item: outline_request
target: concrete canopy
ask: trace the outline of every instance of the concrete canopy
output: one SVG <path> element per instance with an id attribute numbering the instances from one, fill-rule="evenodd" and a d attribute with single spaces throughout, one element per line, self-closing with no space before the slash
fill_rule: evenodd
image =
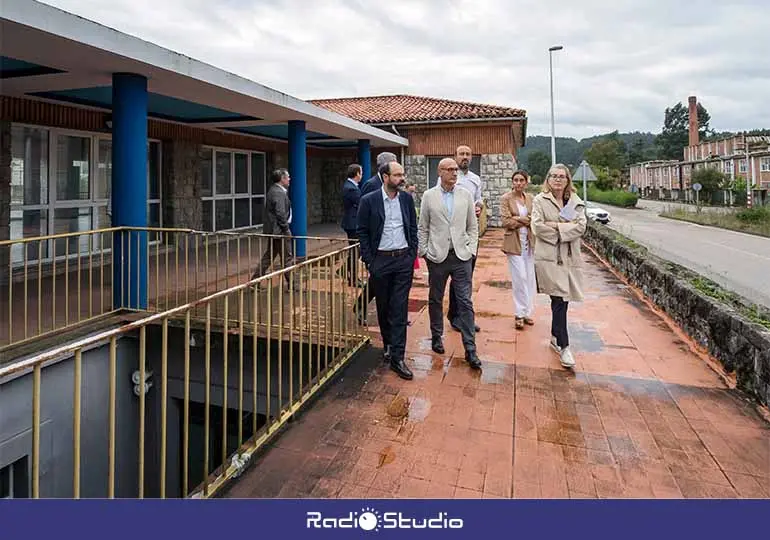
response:
<path id="1" fill-rule="evenodd" d="M 136 73 L 148 78 L 148 116 L 202 127 L 282 140 L 288 140 L 287 123 L 292 119 L 306 122 L 308 143 L 355 147 L 357 139 L 369 139 L 374 147 L 408 146 L 407 139 L 327 110 L 286 94 L 188 57 L 34 0 L 3 0 L 0 25 L 0 91 L 4 95 L 70 103 L 111 111 L 112 73 Z"/>

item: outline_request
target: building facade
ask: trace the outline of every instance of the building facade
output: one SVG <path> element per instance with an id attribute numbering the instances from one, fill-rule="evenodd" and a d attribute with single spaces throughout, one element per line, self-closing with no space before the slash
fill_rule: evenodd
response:
<path id="1" fill-rule="evenodd" d="M 399 134 L 408 139 L 408 145 L 401 149 L 401 160 L 405 166 L 407 177 L 416 184 L 418 195 L 437 183 L 437 164 L 443 157 L 453 156 L 459 145 L 469 145 L 474 156 L 470 168 L 481 177 L 483 196 L 487 209 L 489 226 L 501 226 L 499 201 L 503 194 L 511 188 L 511 176 L 518 167 L 517 152 L 526 139 L 527 112 L 521 109 L 409 95 L 386 96 L 313 100 L 314 104 L 382 129 Z"/>
<path id="2" fill-rule="evenodd" d="M 683 160 L 654 160 L 635 164 L 630 167 L 630 181 L 632 186 L 636 186 L 643 197 L 661 199 L 690 200 L 694 198 L 691 179 L 693 171 L 705 168 L 711 168 L 721 171 L 732 181 L 744 180 L 752 187 L 754 200 L 765 201 L 770 187 L 770 137 L 740 134 L 716 140 L 700 142 L 696 126 L 692 130 L 692 119 L 698 117 L 694 109 L 697 105 L 696 98 L 690 97 L 691 126 L 688 146 L 683 149 Z"/>

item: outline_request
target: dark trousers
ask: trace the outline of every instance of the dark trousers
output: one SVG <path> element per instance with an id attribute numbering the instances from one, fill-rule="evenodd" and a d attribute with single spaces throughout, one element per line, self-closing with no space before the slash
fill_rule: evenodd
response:
<path id="1" fill-rule="evenodd" d="M 567 321 L 568 302 L 561 297 L 551 296 L 551 304 L 552 318 L 551 333 L 557 340 L 557 345 L 561 348 L 569 347 L 569 341 Z"/>
<path id="2" fill-rule="evenodd" d="M 457 296 L 455 282 L 454 278 L 451 279 L 449 290 L 449 305 L 447 314 L 447 318 L 454 324 L 454 320 L 457 313 Z M 471 273 L 470 278 L 471 286 L 472 288 L 472 280 L 477 258 L 476 256 L 472 256 L 471 262 Z M 473 323 L 475 329 L 475 315 Z"/>
<path id="3" fill-rule="evenodd" d="M 475 352 L 475 319 L 472 298 L 472 260 L 461 261 L 452 249 L 444 261 L 439 264 L 426 259 L 429 273 L 429 312 L 431 333 L 433 338 L 441 337 L 443 333 L 443 300 L 447 280 L 451 277 L 451 284 L 454 288 L 455 294 L 455 312 L 452 321 L 460 329 L 465 352 Z"/>
<path id="4" fill-rule="evenodd" d="M 413 268 L 414 258 L 408 250 L 404 254 L 396 256 L 389 256 L 378 254 L 370 266 L 371 281 L 376 297 L 378 322 L 384 345 L 390 347 L 392 360 L 396 361 L 404 359 L 406 344 L 408 316 L 408 298 L 413 279 Z"/>
<path id="5" fill-rule="evenodd" d="M 353 285 L 357 283 L 358 273 L 357 255 L 355 250 L 349 250 L 347 264 L 347 280 L 350 285 Z M 358 242 L 358 236 L 356 230 L 351 230 L 347 229 L 345 230 L 350 247 Z"/>
<path id="6" fill-rule="evenodd" d="M 268 240 L 267 248 L 260 262 L 251 279 L 255 279 L 263 275 L 267 269 L 271 266 L 276 257 L 280 258 L 281 269 L 294 264 L 294 259 L 292 247 L 293 245 L 293 239 L 289 237 L 273 237 Z M 289 271 L 285 275 L 287 285 L 290 281 Z"/>

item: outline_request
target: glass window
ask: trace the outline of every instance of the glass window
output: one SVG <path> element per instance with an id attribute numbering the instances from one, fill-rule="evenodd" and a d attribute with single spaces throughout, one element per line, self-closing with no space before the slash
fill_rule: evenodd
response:
<path id="1" fill-rule="evenodd" d="M 53 234 L 59 234 L 83 232 L 88 231 L 92 229 L 92 207 L 88 206 L 83 207 L 65 208 L 54 208 Z M 72 237 L 56 239 L 56 256 L 62 256 L 68 253 L 71 255 L 80 252 L 88 252 L 90 235 L 73 235 Z M 67 251 L 67 244 L 69 247 Z"/>
<path id="2" fill-rule="evenodd" d="M 10 239 L 14 240 L 25 238 L 30 238 L 48 235 L 48 211 L 44 209 L 12 209 L 10 212 Z M 26 244 L 27 256 L 27 261 L 38 260 L 40 245 L 42 242 L 42 257 L 48 258 L 48 241 L 41 242 L 30 242 Z M 22 244 L 12 244 L 11 255 L 12 263 L 22 263 L 24 257 Z"/>
<path id="3" fill-rule="evenodd" d="M 232 154 L 225 152 L 216 152 L 216 195 L 232 194 L 231 175 L 231 160 Z"/>
<path id="4" fill-rule="evenodd" d="M 90 137 L 84 137 L 64 135 L 59 135 L 57 139 L 56 152 L 56 199 L 61 201 L 66 200 L 87 200 L 91 198 L 89 169 L 90 157 Z"/>
<path id="5" fill-rule="evenodd" d="M 259 225 L 263 223 L 264 198 L 252 198 L 252 225 Z"/>
<path id="6" fill-rule="evenodd" d="M 98 200 L 109 199 L 111 195 L 112 152 L 112 141 L 108 139 L 99 139 L 98 144 L 98 159 L 95 183 L 94 198 Z"/>
<path id="7" fill-rule="evenodd" d="M 11 129 L 11 204 L 35 205 L 48 203 L 48 131 L 43 129 L 23 127 L 14 125 Z"/>
<path id="8" fill-rule="evenodd" d="M 202 184 L 201 191 L 201 195 L 205 197 L 212 195 L 212 185 L 213 169 L 212 165 L 213 157 L 213 153 L 211 149 L 204 149 L 201 154 L 200 163 L 201 178 Z"/>
<path id="9" fill-rule="evenodd" d="M 216 218 L 215 226 L 217 231 L 230 229 L 233 228 L 233 199 L 215 200 Z"/>
<path id="10" fill-rule="evenodd" d="M 252 163 L 251 174 L 252 185 L 251 186 L 251 193 L 255 195 L 265 195 L 265 155 L 260 153 L 252 153 L 251 158 Z"/>
<path id="11" fill-rule="evenodd" d="M 158 200 L 161 198 L 160 191 L 160 143 L 156 141 L 150 141 L 148 147 L 148 180 L 149 184 L 148 189 L 148 198 L 152 200 Z"/>
<path id="12" fill-rule="evenodd" d="M 251 222 L 250 215 L 250 198 L 239 198 L 235 200 L 235 212 L 234 216 L 235 222 L 235 228 L 250 226 Z"/>
<path id="13" fill-rule="evenodd" d="M 248 154 L 235 153 L 235 192 L 238 193 L 249 194 L 248 162 Z"/>
<path id="14" fill-rule="evenodd" d="M 148 206 L 148 227 L 155 228 L 160 228 L 160 203 L 150 203 Z"/>
<path id="15" fill-rule="evenodd" d="M 765 172 L 770 171 L 770 157 L 762 157 L 760 161 L 760 170 L 761 172 Z"/>
<path id="16" fill-rule="evenodd" d="M 202 227 L 204 231 L 213 231 L 213 214 L 212 210 L 213 202 L 212 200 L 203 200 L 202 203 Z"/>

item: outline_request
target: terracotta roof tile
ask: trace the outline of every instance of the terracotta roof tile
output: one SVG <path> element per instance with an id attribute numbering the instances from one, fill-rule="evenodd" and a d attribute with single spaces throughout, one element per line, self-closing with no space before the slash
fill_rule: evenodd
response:
<path id="1" fill-rule="evenodd" d="M 371 124 L 392 123 L 403 123 L 442 120 L 488 119 L 518 117 L 526 117 L 526 110 L 467 102 L 408 95 L 381 96 L 309 100 L 311 103 L 362 122 Z"/>

